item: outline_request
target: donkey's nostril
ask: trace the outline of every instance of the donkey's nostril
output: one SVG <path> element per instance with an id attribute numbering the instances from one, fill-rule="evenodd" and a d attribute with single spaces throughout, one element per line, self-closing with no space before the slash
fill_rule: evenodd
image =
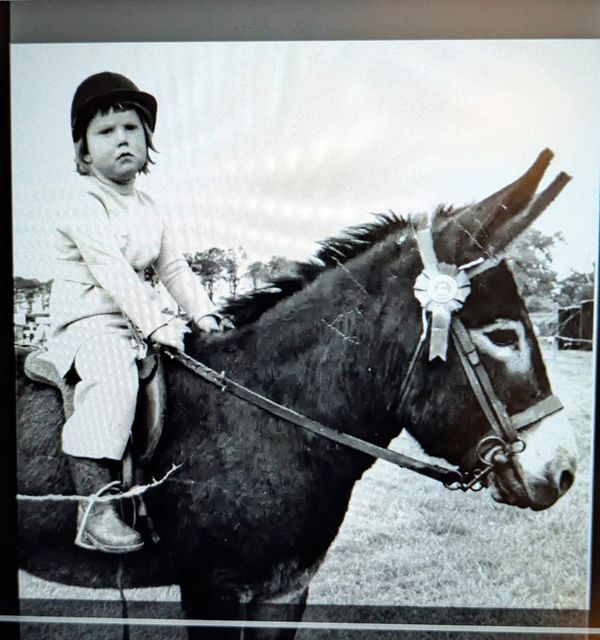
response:
<path id="1" fill-rule="evenodd" d="M 560 476 L 559 483 L 559 489 L 561 495 L 565 493 L 572 485 L 574 481 L 574 475 L 571 471 L 567 470 L 563 470 Z"/>

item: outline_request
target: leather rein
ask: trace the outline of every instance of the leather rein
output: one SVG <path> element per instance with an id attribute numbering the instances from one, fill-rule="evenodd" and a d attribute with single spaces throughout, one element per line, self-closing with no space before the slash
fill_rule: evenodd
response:
<path id="1" fill-rule="evenodd" d="M 476 347 L 462 321 L 450 313 L 461 306 L 468 293 L 458 294 L 457 289 L 468 289 L 469 279 L 499 264 L 495 259 L 489 258 L 464 267 L 462 273 L 470 268 L 469 277 L 452 275 L 459 269 L 438 263 L 433 250 L 431 232 L 429 228 L 417 232 L 417 243 L 424 266 L 424 274 L 429 274 L 428 283 L 432 299 L 425 305 L 417 291 L 419 279 L 415 285 L 415 295 L 422 302 L 424 329 L 412 356 L 399 393 L 398 408 L 404 403 L 415 366 L 421 355 L 428 334 L 431 341 L 430 360 L 432 350 L 443 348 L 443 334 L 447 331 L 469 383 L 490 427 L 490 431 L 465 455 L 459 469 L 435 465 L 377 445 L 326 426 L 253 391 L 205 365 L 186 354 L 167 347 L 163 348 L 164 353 L 204 380 L 237 397 L 277 417 L 325 438 L 376 458 L 382 459 L 438 481 L 451 490 L 478 491 L 484 487 L 484 479 L 494 468 L 497 458 L 501 453 L 511 461 L 515 473 L 523 482 L 518 456 L 525 448 L 525 443 L 519 436 L 519 432 L 562 409 L 562 404 L 556 396 L 550 395 L 521 412 L 510 415 L 496 394 L 488 374 L 482 364 Z M 454 307 L 448 311 L 448 297 L 454 292 Z M 457 286 L 452 285 L 449 278 L 455 278 Z M 436 354 L 445 360 L 445 352 Z M 427 322 L 427 312 L 433 320 Z M 439 318 L 436 327 L 436 312 Z"/>

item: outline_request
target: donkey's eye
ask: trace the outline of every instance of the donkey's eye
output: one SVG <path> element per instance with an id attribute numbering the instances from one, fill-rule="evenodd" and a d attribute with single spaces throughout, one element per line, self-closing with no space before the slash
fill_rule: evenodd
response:
<path id="1" fill-rule="evenodd" d="M 512 329 L 496 329 L 485 334 L 495 345 L 503 347 L 506 346 L 518 346 L 519 342 L 519 338 L 517 332 Z"/>

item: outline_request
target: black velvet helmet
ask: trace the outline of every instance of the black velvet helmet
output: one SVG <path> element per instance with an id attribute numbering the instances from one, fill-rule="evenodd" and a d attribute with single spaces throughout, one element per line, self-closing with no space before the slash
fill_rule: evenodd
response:
<path id="1" fill-rule="evenodd" d="M 156 99 L 150 94 L 140 91 L 134 83 L 123 75 L 111 72 L 102 72 L 86 78 L 78 87 L 73 98 L 71 109 L 71 125 L 73 141 L 77 141 L 82 137 L 89 122 L 94 116 L 98 109 L 108 107 L 117 103 L 130 103 L 139 108 L 141 116 L 145 118 L 151 130 L 154 131 L 156 121 L 157 107 Z"/>

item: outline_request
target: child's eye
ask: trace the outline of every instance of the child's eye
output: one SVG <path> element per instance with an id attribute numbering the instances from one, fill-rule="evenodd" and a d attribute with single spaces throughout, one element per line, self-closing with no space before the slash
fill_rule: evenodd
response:
<path id="1" fill-rule="evenodd" d="M 138 126 L 137 124 L 129 124 L 125 126 L 126 130 L 131 131 L 135 130 L 139 127 Z"/>
<path id="2" fill-rule="evenodd" d="M 106 135 L 111 133 L 112 132 L 112 128 L 104 128 L 106 129 L 102 129 L 99 131 L 100 135 Z"/>

